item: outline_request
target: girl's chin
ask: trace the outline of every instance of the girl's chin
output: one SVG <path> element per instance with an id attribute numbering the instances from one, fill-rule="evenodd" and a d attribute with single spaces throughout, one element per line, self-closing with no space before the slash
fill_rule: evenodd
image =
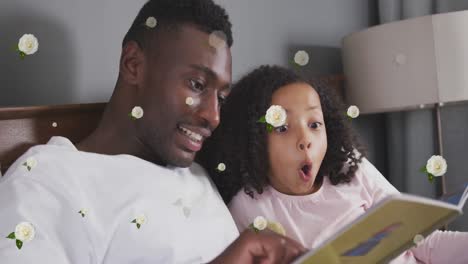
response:
<path id="1" fill-rule="evenodd" d="M 302 196 L 314 193 L 320 188 L 320 186 L 318 187 L 314 186 L 315 177 L 309 181 L 296 183 L 298 185 L 292 186 L 288 186 L 282 185 L 284 186 L 280 186 L 273 184 L 271 184 L 271 188 L 272 187 L 277 191 L 284 194 L 294 196 Z"/>
<path id="2" fill-rule="evenodd" d="M 304 184 L 298 188 L 290 189 L 290 190 L 286 192 L 281 192 L 288 195 L 297 196 L 302 196 L 311 194 L 317 191 L 317 187 L 316 189 L 313 185 L 314 184 L 310 184 L 310 186 L 305 186 Z"/>
<path id="3" fill-rule="evenodd" d="M 315 193 L 315 192 L 320 188 L 314 185 L 314 181 L 309 181 L 311 182 L 307 182 L 307 184 L 303 185 L 301 189 L 297 191 L 296 195 L 307 195 Z M 305 186 L 306 185 L 308 186 Z"/>

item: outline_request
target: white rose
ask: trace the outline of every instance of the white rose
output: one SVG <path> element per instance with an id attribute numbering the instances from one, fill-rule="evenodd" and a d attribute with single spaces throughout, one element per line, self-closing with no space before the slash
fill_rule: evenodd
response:
<path id="1" fill-rule="evenodd" d="M 433 155 L 427 162 L 426 168 L 427 172 L 433 175 L 434 176 L 441 176 L 445 174 L 447 170 L 447 164 L 445 159 L 441 156 L 437 155 Z"/>
<path id="2" fill-rule="evenodd" d="M 218 170 L 222 172 L 225 171 L 226 167 L 224 163 L 219 163 L 217 167 L 217 171 Z"/>
<path id="3" fill-rule="evenodd" d="M 304 66 L 308 64 L 309 60 L 309 56 L 307 52 L 303 50 L 302 50 L 295 52 L 294 61 L 295 63 L 301 66 Z"/>
<path id="4" fill-rule="evenodd" d="M 27 159 L 25 163 L 25 165 L 28 169 L 29 170 L 30 170 L 35 167 L 37 166 L 37 160 L 36 162 L 35 158 L 31 157 Z"/>
<path id="5" fill-rule="evenodd" d="M 284 125 L 286 121 L 286 117 L 287 117 L 285 109 L 281 106 L 277 105 L 272 105 L 267 111 L 265 116 L 266 122 L 274 127 L 278 127 Z"/>
<path id="6" fill-rule="evenodd" d="M 150 28 L 155 28 L 157 25 L 157 21 L 155 17 L 149 16 L 151 17 L 148 17 L 145 23 L 146 26 Z"/>
<path id="7" fill-rule="evenodd" d="M 226 47 L 227 45 L 226 40 L 227 38 L 224 32 L 222 31 L 213 31 L 209 36 L 209 44 L 213 47 L 217 49 Z"/>
<path id="8" fill-rule="evenodd" d="M 415 236 L 413 240 L 413 243 L 417 245 L 418 245 L 423 242 L 424 238 L 425 237 L 419 234 Z"/>
<path id="9" fill-rule="evenodd" d="M 142 118 L 144 113 L 143 109 L 139 106 L 135 106 L 132 110 L 131 114 L 134 118 L 138 119 Z"/>
<path id="10" fill-rule="evenodd" d="M 81 209 L 80 212 L 82 215 L 86 215 L 88 212 L 88 210 L 86 209 Z"/>
<path id="11" fill-rule="evenodd" d="M 186 104 L 190 106 L 193 105 L 194 101 L 192 97 L 187 97 L 185 101 Z"/>
<path id="12" fill-rule="evenodd" d="M 34 35 L 30 34 L 24 34 L 19 40 L 18 44 L 18 48 L 19 50 L 27 55 L 31 55 L 38 51 L 39 44 L 37 39 Z"/>
<path id="13" fill-rule="evenodd" d="M 347 115 L 352 118 L 355 118 L 359 116 L 360 112 L 358 107 L 354 105 L 352 105 L 348 108 L 347 113 Z"/>
<path id="14" fill-rule="evenodd" d="M 33 240 L 35 236 L 35 229 L 33 225 L 31 223 L 27 222 L 22 222 L 18 224 L 15 229 L 15 238 L 20 241 L 25 242 Z"/>
<path id="15" fill-rule="evenodd" d="M 145 222 L 146 224 L 147 219 L 145 215 L 143 214 L 140 215 L 135 218 L 136 223 L 140 225 L 144 224 Z"/>
<path id="16" fill-rule="evenodd" d="M 268 223 L 266 219 L 262 216 L 258 216 L 254 219 L 253 226 L 253 227 L 259 230 L 263 230 L 267 227 Z"/>
<path id="17" fill-rule="evenodd" d="M 283 226 L 278 222 L 272 221 L 268 221 L 267 227 L 271 230 L 277 233 L 282 235 L 286 235 L 286 232 Z"/>

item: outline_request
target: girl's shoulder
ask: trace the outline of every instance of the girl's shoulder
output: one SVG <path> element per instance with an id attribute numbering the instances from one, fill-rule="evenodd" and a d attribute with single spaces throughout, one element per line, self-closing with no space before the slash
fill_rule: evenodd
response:
<path id="1" fill-rule="evenodd" d="M 385 177 L 384 176 L 368 159 L 364 158 L 363 158 L 361 163 L 359 165 L 354 178 L 358 181 L 367 185 L 374 185 L 389 184 Z"/>
<path id="2" fill-rule="evenodd" d="M 375 201 L 379 200 L 384 197 L 391 194 L 395 194 L 400 193 L 385 177 L 372 163 L 365 158 L 363 158 L 361 162 L 353 180 L 357 184 L 361 185 L 371 196 Z"/>
<path id="3" fill-rule="evenodd" d="M 244 192 L 244 189 L 241 189 L 231 200 L 228 205 L 229 210 L 239 230 L 241 231 L 248 227 L 253 221 L 256 216 L 263 216 L 270 220 L 271 215 L 274 211 L 272 204 L 268 202 L 268 191 L 261 194 L 255 193 L 253 198 Z"/>

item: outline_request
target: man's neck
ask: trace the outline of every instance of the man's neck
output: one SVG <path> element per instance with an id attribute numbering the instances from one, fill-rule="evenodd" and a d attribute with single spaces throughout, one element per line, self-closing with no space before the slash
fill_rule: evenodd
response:
<path id="1" fill-rule="evenodd" d="M 90 135 L 76 145 L 77 149 L 81 151 L 89 152 L 108 155 L 116 155 L 123 154 L 132 155 L 158 165 L 162 166 L 166 166 L 165 162 L 157 158 L 156 154 L 151 152 L 151 150 L 130 131 L 124 127 L 118 125 L 114 121 L 112 125 L 107 126 L 104 117 L 98 128 Z"/>

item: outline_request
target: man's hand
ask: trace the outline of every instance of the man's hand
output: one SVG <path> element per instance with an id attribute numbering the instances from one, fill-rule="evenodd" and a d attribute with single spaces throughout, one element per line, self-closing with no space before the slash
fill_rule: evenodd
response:
<path id="1" fill-rule="evenodd" d="M 264 264 L 283 263 L 289 263 L 307 251 L 301 244 L 287 237 L 279 235 L 271 231 L 267 230 L 261 231 L 257 233 L 250 229 L 247 229 L 240 235 L 238 239 L 231 244 L 224 252 L 211 262 L 212 264 L 224 263 L 228 264 L 233 263 L 260 263 Z"/>

